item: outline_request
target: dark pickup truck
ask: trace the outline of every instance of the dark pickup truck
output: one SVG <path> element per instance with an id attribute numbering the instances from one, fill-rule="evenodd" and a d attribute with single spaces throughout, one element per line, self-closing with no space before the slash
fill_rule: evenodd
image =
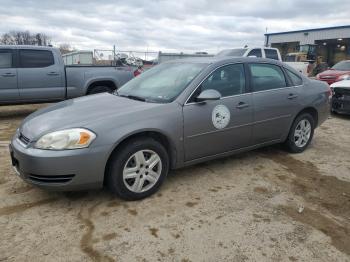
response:
<path id="1" fill-rule="evenodd" d="M 108 66 L 65 66 L 61 54 L 59 50 L 51 47 L 27 46 L 3 46 L 0 46 L 0 104 L 14 104 L 35 103 L 57 101 L 73 98 L 90 94 L 105 92 L 111 92 L 117 89 L 138 74 L 138 69 L 127 66 L 118 66 L 114 67 Z"/>

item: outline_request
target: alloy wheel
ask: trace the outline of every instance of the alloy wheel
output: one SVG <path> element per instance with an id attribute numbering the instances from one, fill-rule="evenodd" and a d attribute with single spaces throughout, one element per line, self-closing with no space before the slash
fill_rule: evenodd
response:
<path id="1" fill-rule="evenodd" d="M 294 132 L 294 142 L 297 147 L 301 148 L 305 146 L 308 142 L 310 138 L 311 134 L 311 123 L 306 119 L 302 119 L 297 125 Z"/>
<path id="2" fill-rule="evenodd" d="M 162 163 L 161 159 L 157 153 L 151 150 L 140 150 L 133 154 L 127 161 L 124 167 L 123 172 L 123 180 L 126 187 L 131 191 L 135 193 L 141 193 L 147 191 L 153 187 L 157 182 L 161 174 L 162 170 Z"/>

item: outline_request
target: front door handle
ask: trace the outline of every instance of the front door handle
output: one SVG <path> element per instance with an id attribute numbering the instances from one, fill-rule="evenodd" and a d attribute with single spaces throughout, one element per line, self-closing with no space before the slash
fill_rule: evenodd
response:
<path id="1" fill-rule="evenodd" d="M 57 72 L 50 72 L 46 74 L 50 76 L 56 76 L 60 74 Z"/>
<path id="2" fill-rule="evenodd" d="M 297 98 L 299 96 L 295 94 L 289 94 L 288 99 L 291 99 L 289 100 Z"/>
<path id="3" fill-rule="evenodd" d="M 237 106 L 236 107 L 237 109 L 241 109 L 249 107 L 249 104 L 248 104 L 244 102 L 239 102 Z"/>
<path id="4" fill-rule="evenodd" d="M 14 77 L 17 75 L 13 73 L 6 73 L 1 75 L 4 77 Z"/>

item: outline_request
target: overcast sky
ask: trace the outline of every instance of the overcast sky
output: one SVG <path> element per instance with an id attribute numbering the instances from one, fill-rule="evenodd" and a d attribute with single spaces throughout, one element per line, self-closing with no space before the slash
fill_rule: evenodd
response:
<path id="1" fill-rule="evenodd" d="M 28 30 L 32 32 L 43 32 L 52 37 L 53 44 L 67 43 L 78 49 L 111 48 L 115 43 L 118 50 L 136 50 L 187 51 L 203 51 L 216 52 L 221 49 L 232 47 L 240 47 L 246 44 L 251 45 L 262 45 L 264 41 L 264 34 L 267 28 L 268 32 L 273 32 L 324 27 L 350 24 L 350 0 L 286 0 L 266 1 L 248 0 L 243 1 L 213 0 L 122 0 L 98 0 L 94 1 L 84 0 L 42 1 L 30 0 L 0 0 L 0 34 L 13 30 Z"/>

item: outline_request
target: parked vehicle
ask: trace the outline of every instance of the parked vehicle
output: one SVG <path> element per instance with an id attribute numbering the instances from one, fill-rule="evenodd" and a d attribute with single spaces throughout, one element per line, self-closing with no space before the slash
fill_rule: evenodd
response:
<path id="1" fill-rule="evenodd" d="M 254 47 L 250 48 L 243 48 L 227 49 L 223 50 L 216 55 L 218 57 L 232 56 L 241 57 L 250 57 L 267 58 L 277 60 L 282 62 L 282 58 L 280 53 L 278 49 L 277 48 L 273 48 L 265 47 L 264 48 L 258 47 Z M 299 72 L 307 76 L 309 75 L 309 62 L 286 61 L 285 63 L 287 64 Z"/>
<path id="2" fill-rule="evenodd" d="M 171 61 L 156 66 L 130 81 L 113 94 L 106 93 L 65 101 L 36 112 L 25 119 L 12 139 L 10 147 L 12 162 L 20 177 L 29 183 L 48 189 L 68 190 L 100 187 L 104 184 L 121 197 L 130 200 L 141 199 L 156 192 L 168 174 L 169 170 L 277 143 L 283 143 L 292 152 L 297 153 L 305 151 L 313 136 L 314 129 L 326 120 L 330 112 L 330 88 L 326 83 L 309 79 L 285 64 L 268 59 L 223 57 L 225 58 L 202 58 Z"/>
<path id="3" fill-rule="evenodd" d="M 350 80 L 350 60 L 346 60 L 339 62 L 336 64 L 331 68 L 321 73 L 316 76 L 316 79 L 327 82 L 330 85 L 336 82 L 344 80 Z"/>
<path id="4" fill-rule="evenodd" d="M 332 112 L 337 113 L 346 114 L 350 114 L 350 80 L 343 80 L 345 81 L 340 81 L 336 82 L 331 85 L 331 89 L 333 94 L 332 99 Z"/>
<path id="5" fill-rule="evenodd" d="M 58 49 L 49 47 L 27 46 L 0 46 L 0 104 L 16 104 L 58 101 L 101 92 L 112 92 L 134 77 L 135 68 L 124 66 L 111 67 L 95 66 L 65 66 L 61 55 Z"/>

